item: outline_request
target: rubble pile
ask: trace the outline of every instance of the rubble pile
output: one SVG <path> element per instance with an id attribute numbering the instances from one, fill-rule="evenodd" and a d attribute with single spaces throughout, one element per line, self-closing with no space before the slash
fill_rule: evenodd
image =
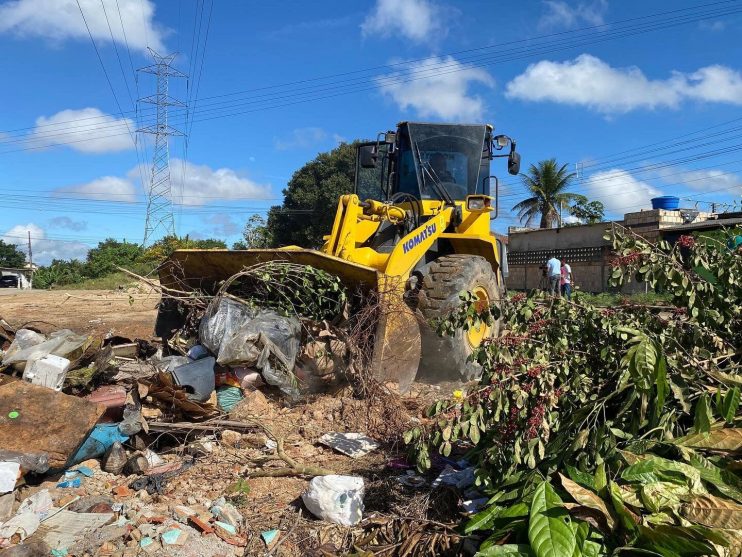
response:
<path id="1" fill-rule="evenodd" d="M 409 417 L 400 398 L 394 406 L 356 399 L 345 375 L 350 354 L 347 338 L 332 322 L 288 314 L 275 307 L 259 307 L 225 292 L 193 310 L 183 326 L 166 339 L 133 339 L 109 333 L 103 340 L 65 330 L 15 329 L 0 319 L 0 557 L 15 555 L 82 555 L 109 556 L 162 555 L 335 555 L 364 543 L 369 549 L 394 535 L 408 535 L 412 526 L 399 524 L 385 496 L 382 510 L 375 494 L 381 478 L 391 477 L 401 503 L 428 496 L 433 478 L 412 481 L 412 467 L 391 443 L 402 431 L 391 431 L 390 411 L 399 416 L 397 422 L 407 425 L 422 418 Z M 459 540 L 456 534 L 443 530 L 434 540 Z M 419 410 L 423 405 L 410 393 L 407 407 Z M 447 459 L 440 466 L 463 466 Z M 428 510 L 420 508 L 419 518 L 424 519 Z"/>

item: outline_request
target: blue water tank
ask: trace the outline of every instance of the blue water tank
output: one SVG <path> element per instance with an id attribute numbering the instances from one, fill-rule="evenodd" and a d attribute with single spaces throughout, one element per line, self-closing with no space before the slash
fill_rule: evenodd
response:
<path id="1" fill-rule="evenodd" d="M 651 199 L 652 207 L 653 209 L 676 210 L 679 208 L 679 198 L 676 196 L 665 195 Z"/>

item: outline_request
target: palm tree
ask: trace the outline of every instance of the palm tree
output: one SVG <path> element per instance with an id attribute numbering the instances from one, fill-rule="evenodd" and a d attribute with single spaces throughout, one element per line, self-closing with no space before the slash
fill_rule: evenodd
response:
<path id="1" fill-rule="evenodd" d="M 560 209 L 566 208 L 570 202 L 576 202 L 584 198 L 584 196 L 566 191 L 576 177 L 576 173 L 568 173 L 566 164 L 559 167 L 557 161 L 552 158 L 531 165 L 527 174 L 519 174 L 523 184 L 532 196 L 522 201 L 513 207 L 513 211 L 518 211 L 518 217 L 525 226 L 529 226 L 540 214 L 540 228 L 551 228 L 555 222 L 561 227 L 561 220 Z"/>

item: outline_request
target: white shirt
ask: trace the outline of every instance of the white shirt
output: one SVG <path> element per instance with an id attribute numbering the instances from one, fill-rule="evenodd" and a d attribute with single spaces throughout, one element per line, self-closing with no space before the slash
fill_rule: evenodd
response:
<path id="1" fill-rule="evenodd" d="M 557 276 L 561 276 L 561 266 L 560 262 L 557 258 L 553 257 L 547 261 L 547 265 L 548 273 L 550 277 Z"/>

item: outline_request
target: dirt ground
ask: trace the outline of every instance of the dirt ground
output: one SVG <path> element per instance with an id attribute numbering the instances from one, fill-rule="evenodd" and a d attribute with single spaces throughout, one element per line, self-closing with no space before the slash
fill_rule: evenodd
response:
<path id="1" fill-rule="evenodd" d="M 75 332 L 103 336 L 110 331 L 122 336 L 133 338 L 150 338 L 153 334 L 159 294 L 146 287 L 135 287 L 120 291 L 104 290 L 55 290 L 51 291 L 41 290 L 20 291 L 11 289 L 0 289 L 0 316 L 16 329 L 26 325 L 31 325 L 45 333 L 67 327 Z"/>
<path id="2" fill-rule="evenodd" d="M 302 509 L 301 494 L 307 489 L 309 477 L 251 477 L 267 454 L 260 429 L 242 437 L 251 441 L 236 447 L 225 444 L 220 428 L 213 431 L 214 452 L 199 459 L 187 472 L 172 479 L 163 493 L 149 498 L 144 491 L 116 499 L 137 514 L 136 522 L 142 522 L 141 513 L 170 516 L 175 505 L 207 506 L 219 497 L 228 496 L 246 520 L 247 548 L 234 547 L 233 555 L 259 555 L 267 553 L 260 534 L 273 528 L 281 530 L 282 544 L 269 554 L 280 556 L 345 554 L 351 546 L 382 549 L 363 555 L 460 555 L 459 550 L 444 551 L 442 543 L 457 545 L 462 541 L 452 529 L 459 514 L 460 495 L 430 489 L 431 474 L 422 488 L 403 487 L 398 478 L 406 473 L 390 463 L 404 461 L 406 452 L 398 440 L 401 431 L 424 420 L 424 407 L 454 387 L 413 384 L 412 392 L 400 398 L 395 395 L 376 405 L 353 398 L 350 387 L 330 395 L 314 395 L 292 405 L 272 395 L 244 400 L 228 417 L 239 422 L 259 422 L 285 440 L 285 453 L 299 463 L 363 477 L 366 485 L 364 524 L 353 529 L 321 522 Z M 23 292 L 0 290 L 0 317 L 16 328 L 29 324 L 46 333 L 62 328 L 102 337 L 108 332 L 132 338 L 152 339 L 159 295 L 147 288 L 133 288 L 120 291 L 39 291 Z M 318 438 L 330 431 L 366 433 L 382 442 L 380 448 L 359 459 L 352 459 L 321 444 Z M 183 451 L 194 438 L 209 439 L 208 434 L 191 436 L 156 434 L 145 437 L 148 445 L 168 461 L 184 462 L 190 458 Z M 133 479 L 104 473 L 94 461 L 95 475 L 75 493 L 84 497 L 111 497 L 115 488 L 127 485 Z M 56 487 L 57 478 L 50 478 L 33 489 L 49 488 L 55 498 L 64 497 L 64 490 Z M 235 492 L 234 482 L 247 478 L 244 495 Z M 264 464 L 270 472 L 285 464 L 274 458 Z M 226 551 L 197 550 L 195 554 L 230 554 Z M 123 538 L 131 549 L 138 547 L 133 539 Z M 403 542 L 414 540 L 414 554 Z M 192 541 L 199 535 L 191 530 Z"/>

